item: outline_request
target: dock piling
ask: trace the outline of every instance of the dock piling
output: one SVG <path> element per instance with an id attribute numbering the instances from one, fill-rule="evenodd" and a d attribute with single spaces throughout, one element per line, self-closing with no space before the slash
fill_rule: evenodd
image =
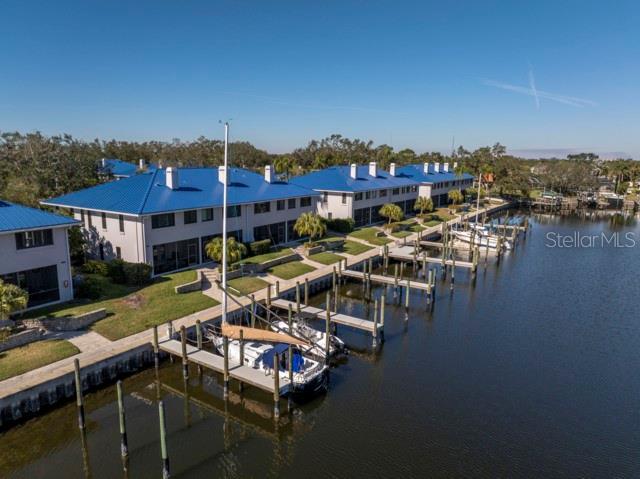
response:
<path id="1" fill-rule="evenodd" d="M 86 426 L 85 423 L 85 419 L 84 404 L 82 392 L 82 386 L 80 368 L 79 360 L 76 358 L 74 361 L 74 366 L 76 398 L 78 418 L 78 424 L 80 429 L 84 430 Z"/>
<path id="2" fill-rule="evenodd" d="M 305 278 L 304 283 L 304 304 L 309 304 L 309 282 L 308 278 Z"/>
<path id="3" fill-rule="evenodd" d="M 186 343 L 187 338 L 186 337 L 186 329 L 184 325 L 180 327 L 181 341 L 181 349 L 182 363 L 183 375 L 184 379 L 188 379 L 189 375 L 188 367 L 188 363 Z"/>
<path id="4" fill-rule="evenodd" d="M 378 301 L 379 300 L 375 299 L 374 304 L 374 313 L 372 339 L 372 347 L 375 348 L 377 347 L 378 324 Z"/>
<path id="5" fill-rule="evenodd" d="M 124 403 L 122 386 L 122 382 L 120 379 L 117 383 L 117 400 L 118 404 L 119 424 L 121 443 L 121 455 L 124 460 L 128 455 L 128 447 L 127 440 L 126 425 Z"/>
<path id="6" fill-rule="evenodd" d="M 273 358 L 273 364 L 274 386 L 274 417 L 277 421 L 280 415 L 279 401 L 280 399 L 279 372 L 279 361 L 280 357 L 279 353 L 276 353 Z"/>
<path id="7" fill-rule="evenodd" d="M 170 479 L 170 473 L 169 460 L 166 439 L 166 427 L 164 405 L 161 399 L 158 404 L 159 412 L 160 434 L 161 451 L 162 463 L 162 479 Z"/>
<path id="8" fill-rule="evenodd" d="M 300 305 L 300 282 L 298 281 L 296 281 L 296 312 L 298 315 L 299 316 L 301 312 Z"/>
<path id="9" fill-rule="evenodd" d="M 223 389 L 223 395 L 225 400 L 228 399 L 229 393 L 229 350 L 228 337 L 224 335 L 223 340 L 224 363 L 223 368 L 223 380 L 224 384 Z"/>
<path id="10" fill-rule="evenodd" d="M 154 325 L 153 330 L 153 341 L 154 361 L 154 365 L 157 370 L 159 366 L 159 346 L 158 329 L 157 325 Z"/>
<path id="11" fill-rule="evenodd" d="M 326 303 L 325 308 L 326 312 L 325 321 L 325 361 L 328 365 L 329 360 L 330 350 L 330 322 L 331 317 L 330 306 L 330 294 L 328 291 L 326 294 Z"/>

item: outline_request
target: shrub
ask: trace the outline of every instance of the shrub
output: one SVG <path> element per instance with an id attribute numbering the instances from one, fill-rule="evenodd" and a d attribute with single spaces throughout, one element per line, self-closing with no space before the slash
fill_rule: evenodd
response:
<path id="1" fill-rule="evenodd" d="M 346 234 L 350 233 L 354 230 L 355 226 L 355 221 L 351 218 L 344 218 L 346 219 L 339 218 L 334 219 L 326 221 L 327 229 L 341 233 Z"/>
<path id="2" fill-rule="evenodd" d="M 99 280 L 95 278 L 89 277 L 84 277 L 82 281 L 78 286 L 77 291 L 77 295 L 80 297 L 94 300 L 99 298 L 102 292 L 102 288 Z"/>
<path id="3" fill-rule="evenodd" d="M 134 285 L 139 286 L 146 284 L 150 282 L 151 278 L 152 269 L 150 265 L 143 263 L 132 263 L 124 262 L 123 269 L 124 275 L 126 279 L 126 283 L 130 285 Z"/>
<path id="4" fill-rule="evenodd" d="M 388 232 L 391 233 L 397 232 L 401 230 L 403 226 L 398 223 L 389 223 L 383 225 L 383 229 Z"/>
<path id="5" fill-rule="evenodd" d="M 10 327 L 2 327 L 4 328 L 0 328 L 0 343 L 3 342 L 4 342 L 8 339 L 11 334 L 12 330 Z"/>
<path id="6" fill-rule="evenodd" d="M 97 260 L 87 260 L 81 268 L 81 271 L 86 274 L 98 274 L 102 276 L 108 276 L 108 266 L 105 262 Z"/>
<path id="7" fill-rule="evenodd" d="M 124 269 L 125 261 L 118 259 L 114 259 L 107 264 L 108 268 L 108 275 L 114 283 L 125 284 L 127 281 Z"/>
<path id="8" fill-rule="evenodd" d="M 269 252 L 271 248 L 271 239 L 261 240 L 250 243 L 249 248 L 252 256 L 264 254 Z"/>

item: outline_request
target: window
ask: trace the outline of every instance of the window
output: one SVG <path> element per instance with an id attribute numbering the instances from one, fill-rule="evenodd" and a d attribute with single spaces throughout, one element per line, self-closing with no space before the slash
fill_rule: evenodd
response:
<path id="1" fill-rule="evenodd" d="M 122 233 L 124 233 L 125 229 L 124 222 L 124 216 L 122 215 L 118 215 L 119 227 L 119 231 Z"/>
<path id="2" fill-rule="evenodd" d="M 185 240 L 153 246 L 154 274 L 157 274 L 184 268 L 199 263 L 200 259 L 199 246 L 200 243 L 199 238 L 194 238 Z"/>
<path id="3" fill-rule="evenodd" d="M 343 205 L 347 204 L 347 195 L 346 193 L 342 193 L 342 203 Z"/>
<path id="4" fill-rule="evenodd" d="M 101 215 L 102 229 L 105 230 L 107 229 L 107 220 L 106 213 L 104 212 L 102 212 Z"/>
<path id="5" fill-rule="evenodd" d="M 116 247 L 116 255 L 117 259 L 121 259 L 122 255 L 121 257 L 121 247 Z"/>
<path id="6" fill-rule="evenodd" d="M 270 202 L 263 202 L 259 203 L 255 203 L 254 206 L 254 214 L 258 214 L 267 213 L 270 211 Z"/>
<path id="7" fill-rule="evenodd" d="M 84 223 L 85 219 L 85 214 L 84 210 L 80 210 L 81 221 Z"/>
<path id="8" fill-rule="evenodd" d="M 371 191 L 371 198 L 375 199 L 376 197 L 377 199 L 378 193 L 377 191 Z"/>
<path id="9" fill-rule="evenodd" d="M 285 209 L 285 201 L 283 200 L 277 200 L 277 210 L 280 211 Z"/>
<path id="10" fill-rule="evenodd" d="M 75 212 L 74 208 L 71 208 L 70 211 L 71 216 L 74 216 Z"/>
<path id="11" fill-rule="evenodd" d="M 286 236 L 287 226 L 285 222 L 281 222 L 268 225 L 254 227 L 254 241 L 258 241 L 266 239 L 270 239 L 274 245 L 275 244 L 284 243 L 286 240 Z"/>
<path id="12" fill-rule="evenodd" d="M 418 187 L 416 186 L 418 185 L 412 185 L 411 188 L 411 192 L 417 192 Z"/>
<path id="13" fill-rule="evenodd" d="M 184 212 L 184 224 L 190 224 L 197 223 L 197 210 L 190 210 Z"/>
<path id="14" fill-rule="evenodd" d="M 212 221 L 214 216 L 213 215 L 213 208 L 208 208 L 201 210 L 201 221 L 203 222 Z"/>
<path id="15" fill-rule="evenodd" d="M 46 229 L 42 230 L 39 230 L 23 232 L 15 234 L 16 243 L 16 247 L 18 250 L 45 246 L 53 244 L 53 237 L 51 229 Z"/>
<path id="16" fill-rule="evenodd" d="M 288 209 L 295 209 L 296 207 L 296 198 L 290 198 L 288 201 Z"/>
<path id="17" fill-rule="evenodd" d="M 168 213 L 164 214 L 158 214 L 152 216 L 152 229 L 156 229 L 168 227 L 171 227 L 175 225 L 175 217 L 174 213 Z"/>
<path id="18" fill-rule="evenodd" d="M 92 228 L 92 213 L 91 211 L 87 211 L 87 218 L 88 228 Z"/>
<path id="19" fill-rule="evenodd" d="M 233 205 L 227 207 L 227 218 L 240 217 L 241 215 L 241 205 Z"/>
<path id="20" fill-rule="evenodd" d="M 29 293 L 27 306 L 31 307 L 60 300 L 58 284 L 57 265 L 52 265 L 44 267 L 4 275 L 0 275 L 0 279 L 4 281 L 15 285 L 25 290 Z"/>
<path id="21" fill-rule="evenodd" d="M 327 202 L 328 204 L 328 192 L 323 192 L 323 197 L 322 202 L 326 204 Z"/>
<path id="22" fill-rule="evenodd" d="M 395 188 L 392 190 L 392 194 L 394 195 L 398 195 L 400 193 L 400 189 L 399 188 Z"/>
<path id="23" fill-rule="evenodd" d="M 300 207 L 307 207 L 311 205 L 311 197 L 304 197 L 300 198 Z"/>
<path id="24" fill-rule="evenodd" d="M 355 193 L 354 197 L 354 201 L 361 201 L 363 196 L 362 193 Z"/>
<path id="25" fill-rule="evenodd" d="M 386 197 L 387 195 L 387 190 L 380 190 L 379 192 L 379 196 L 382 197 Z"/>
<path id="26" fill-rule="evenodd" d="M 368 191 L 366 192 L 365 193 L 365 199 L 367 200 L 371 198 L 371 193 L 372 192 Z"/>

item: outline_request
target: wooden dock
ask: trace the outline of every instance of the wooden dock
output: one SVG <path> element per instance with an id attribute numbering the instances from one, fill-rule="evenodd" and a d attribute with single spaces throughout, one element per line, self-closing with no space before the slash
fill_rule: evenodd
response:
<path id="1" fill-rule="evenodd" d="M 238 364 L 229 364 L 229 377 L 244 383 L 271 393 L 275 393 L 274 380 L 273 375 L 265 375 L 264 371 Z M 190 345 L 186 345 L 187 357 L 188 361 L 219 373 L 224 374 L 224 358 L 208 351 L 202 350 Z M 158 343 L 159 349 L 165 352 L 178 357 L 182 357 L 182 346 L 181 341 L 170 339 L 165 339 Z M 289 379 L 283 375 L 280 375 L 279 382 L 279 395 L 283 395 L 289 393 Z"/>
<path id="2" fill-rule="evenodd" d="M 453 266 L 473 269 L 474 266 L 472 262 L 457 260 L 447 259 L 444 261 L 440 258 L 425 256 L 421 254 L 414 256 L 414 246 L 400 246 L 389 249 L 389 258 L 396 259 L 396 260 L 412 262 L 415 260 L 419 262 L 425 261 L 431 264 L 444 264 L 448 266 Z"/>
<path id="3" fill-rule="evenodd" d="M 417 290 L 426 291 L 427 293 L 431 293 L 431 285 L 421 281 L 409 281 L 405 279 L 398 279 L 397 285 L 404 288 L 409 287 Z M 395 277 L 374 274 L 370 274 L 370 278 L 372 282 L 396 286 Z M 360 271 L 348 270 L 344 270 L 340 273 L 344 276 L 363 280 L 366 274 Z"/>
<path id="4" fill-rule="evenodd" d="M 330 321 L 334 323 L 346 326 L 376 334 L 376 329 L 379 333 L 383 328 L 383 324 L 375 325 L 373 321 L 358 318 L 330 311 Z M 301 316 L 321 320 L 326 318 L 326 310 L 303 304 L 300 304 L 300 312 Z M 271 301 L 271 306 L 288 311 L 290 304 L 295 312 L 297 303 L 282 299 L 276 299 Z"/>

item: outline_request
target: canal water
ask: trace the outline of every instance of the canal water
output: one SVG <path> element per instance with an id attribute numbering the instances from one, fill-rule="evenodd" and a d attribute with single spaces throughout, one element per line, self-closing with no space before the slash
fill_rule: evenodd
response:
<path id="1" fill-rule="evenodd" d="M 272 419 L 273 401 L 267 394 L 248 388 L 240 395 L 234 382 L 228 403 L 222 400 L 221 377 L 206 372 L 200 379 L 194 367 L 186 387 L 178 364 L 163 363 L 157 382 L 153 369 L 124 380 L 130 457 L 126 472 L 121 461 L 114 386 L 86 396 L 88 430 L 84 439 L 79 432 L 73 403 L 0 434 L 0 478 L 156 478 L 161 470 L 157 407 L 158 393 L 167 408 L 168 447 L 173 478 L 230 477 L 640 477 L 640 227 L 635 220 L 609 216 L 593 218 L 541 216 L 531 218 L 532 233 L 499 263 L 482 261 L 475 282 L 467 272 L 457 271 L 454 293 L 440 275 L 434 309 L 428 309 L 424 293 L 412 292 L 410 310 L 395 304 L 390 288 L 386 293 L 385 343 L 374 354 L 370 336 L 341 327 L 339 333 L 353 349 L 351 354 L 332 365 L 328 394 L 288 411 L 283 399 L 279 423 Z M 363 303 L 361 284 L 354 282 L 341 288 L 340 311 L 357 316 L 373 314 Z M 323 304 L 324 293 L 312 298 L 316 304 Z M 374 287 L 374 296 L 380 298 L 386 291 Z M 617 233 L 617 245 L 610 240 Z"/>

